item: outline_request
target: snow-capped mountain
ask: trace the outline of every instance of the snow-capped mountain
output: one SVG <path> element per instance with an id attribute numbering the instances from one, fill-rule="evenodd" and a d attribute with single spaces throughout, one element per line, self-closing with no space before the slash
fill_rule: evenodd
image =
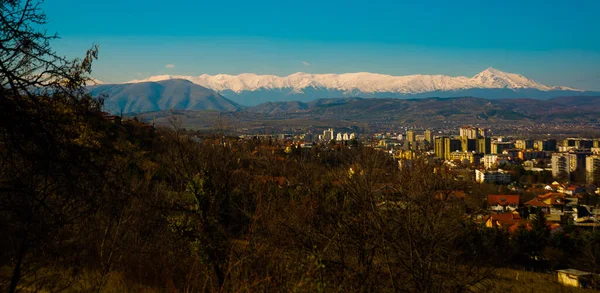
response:
<path id="1" fill-rule="evenodd" d="M 553 90 L 574 90 L 566 87 L 553 87 L 540 84 L 519 74 L 506 73 L 493 68 L 489 68 L 470 78 L 462 76 L 456 77 L 441 75 L 418 75 L 396 76 L 362 72 L 358 73 L 334 74 L 319 74 L 297 73 L 282 77 L 271 75 L 260 75 L 249 73 L 237 75 L 218 74 L 213 76 L 205 74 L 198 76 L 170 75 L 159 75 L 140 80 L 132 80 L 127 83 L 133 83 L 174 79 L 184 79 L 189 80 L 199 85 L 218 91 L 230 90 L 234 92 L 251 91 L 262 89 L 275 89 L 292 88 L 300 91 L 307 87 L 333 89 L 345 91 L 378 92 L 391 92 L 411 94 L 442 90 L 444 91 L 477 88 L 509 88 L 513 89 L 530 88 L 546 91 Z"/>
<path id="2" fill-rule="evenodd" d="M 246 73 L 238 75 L 229 75 L 225 74 L 192 76 L 176 75 L 159 75 L 140 80 L 132 80 L 127 83 L 152 82 L 173 79 L 184 79 L 207 88 L 214 90 L 236 102 L 246 105 L 255 105 L 262 102 L 271 101 L 289 101 L 293 100 L 308 101 L 320 98 L 342 97 L 346 96 L 369 97 L 392 97 L 399 98 L 444 97 L 464 95 L 470 95 L 488 98 L 509 98 L 514 97 L 527 98 L 551 98 L 561 94 L 581 93 L 583 91 L 566 87 L 544 85 L 519 74 L 502 72 L 493 68 L 489 68 L 471 77 L 460 76 L 456 77 L 441 75 L 418 75 L 396 76 L 363 72 L 357 73 L 333 74 L 320 74 L 296 73 L 283 77 L 272 75 L 259 75 L 251 73 Z"/>

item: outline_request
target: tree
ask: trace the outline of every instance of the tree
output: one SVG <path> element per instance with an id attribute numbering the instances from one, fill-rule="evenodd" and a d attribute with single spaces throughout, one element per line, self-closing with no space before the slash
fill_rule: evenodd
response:
<path id="1" fill-rule="evenodd" d="M 547 245 L 550 239 L 550 229 L 547 224 L 545 216 L 541 209 L 536 210 L 535 216 L 529 224 L 523 224 L 519 226 L 513 237 L 513 244 L 515 248 L 516 256 L 522 260 L 524 260 L 528 263 L 531 261 L 539 261 L 542 256 Z"/>
<path id="2" fill-rule="evenodd" d="M 39 9 L 40 1 L 1 0 L 0 5 L 0 105 L 3 113 L 0 123 L 0 220 L 7 223 L 2 228 L 3 265 L 12 265 L 11 275 L 5 289 L 14 293 L 27 272 L 34 274 L 38 268 L 51 259 L 60 259 L 60 249 L 68 240 L 61 234 L 65 228 L 92 212 L 98 204 L 103 161 L 93 157 L 101 151 L 102 133 L 97 131 L 103 124 L 100 113 L 102 102 L 87 95 L 83 87 L 88 80 L 87 76 L 91 71 L 92 61 L 97 58 L 97 47 L 92 48 L 82 60 L 68 61 L 51 50 L 49 42 L 57 36 L 47 34 L 41 28 L 46 22 L 45 16 Z"/>
<path id="3" fill-rule="evenodd" d="M 491 276 L 492 270 L 484 265 L 488 258 L 480 249 L 476 250 L 468 249 L 476 243 L 466 241 L 466 236 L 475 233 L 463 219 L 465 206 L 461 199 L 453 196 L 454 192 L 462 190 L 466 184 L 454 179 L 452 174 L 440 168 L 422 161 L 416 161 L 408 168 L 403 168 L 395 187 L 399 191 L 396 201 L 399 205 L 387 219 L 391 230 L 386 234 L 387 249 L 404 277 L 402 284 L 403 291 L 434 292 L 461 292 L 471 288 L 476 288 L 487 278 Z"/>
<path id="4" fill-rule="evenodd" d="M 47 22 L 45 14 L 40 10 L 41 1 L 29 0 L 1 0 L 0 5 L 0 22 L 1 26 L 0 33 L 0 89 L 5 97 L 8 93 L 13 96 L 26 95 L 32 98 L 44 93 L 62 91 L 69 93 L 77 92 L 81 93 L 82 87 L 90 79 L 85 75 L 91 71 L 92 60 L 97 58 L 97 48 L 91 49 L 83 60 L 70 61 L 59 55 L 51 49 L 50 42 L 58 37 L 55 35 L 49 35 L 42 28 Z"/>

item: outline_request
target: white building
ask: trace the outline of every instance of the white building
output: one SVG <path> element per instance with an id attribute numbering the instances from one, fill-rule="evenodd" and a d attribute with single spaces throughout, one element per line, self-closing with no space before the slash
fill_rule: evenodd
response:
<path id="1" fill-rule="evenodd" d="M 482 160 L 484 165 L 485 169 L 492 169 L 496 168 L 501 165 L 510 163 L 509 162 L 509 157 L 508 155 L 500 154 L 489 154 L 484 156 Z"/>
<path id="2" fill-rule="evenodd" d="M 560 176 L 569 176 L 571 171 L 571 167 L 570 156 L 568 153 L 554 153 L 553 152 L 551 161 L 552 163 L 552 174 L 554 178 L 556 178 Z"/>
<path id="3" fill-rule="evenodd" d="M 334 134 L 334 130 L 330 128 L 330 129 L 325 130 L 323 133 L 323 140 L 326 142 L 328 142 L 335 138 Z"/>
<path id="4" fill-rule="evenodd" d="M 460 128 L 460 132 L 459 132 L 461 137 L 465 137 L 469 139 L 476 139 L 480 137 L 481 137 L 482 130 L 476 127 L 470 126 L 464 126 Z"/>
<path id="5" fill-rule="evenodd" d="M 510 173 L 508 173 L 500 169 L 497 171 L 483 171 L 476 169 L 475 172 L 475 177 L 476 182 L 481 183 L 490 183 L 503 184 L 507 184 L 511 182 L 511 178 Z"/>

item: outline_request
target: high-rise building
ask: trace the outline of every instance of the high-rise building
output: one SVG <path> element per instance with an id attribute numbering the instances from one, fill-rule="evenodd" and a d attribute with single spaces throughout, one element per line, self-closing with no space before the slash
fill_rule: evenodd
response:
<path id="1" fill-rule="evenodd" d="M 456 151 L 460 151 L 462 148 L 462 144 L 460 139 L 456 139 L 448 137 L 444 137 L 444 160 L 449 160 L 451 156 L 449 155 L 453 152 Z"/>
<path id="2" fill-rule="evenodd" d="M 415 137 L 414 132 L 413 130 L 408 130 L 406 134 L 407 138 L 406 139 L 407 141 L 412 143 L 413 142 L 415 141 Z"/>
<path id="3" fill-rule="evenodd" d="M 470 126 L 464 126 L 460 128 L 460 135 L 461 137 L 465 137 L 469 139 L 476 139 L 482 136 L 480 134 L 480 129 L 476 127 Z"/>
<path id="4" fill-rule="evenodd" d="M 433 144 L 433 136 L 431 130 L 425 130 L 424 134 L 425 138 L 425 139 L 429 144 Z"/>
<path id="5" fill-rule="evenodd" d="M 600 184 L 600 156 L 598 155 L 591 155 L 586 158 L 586 182 L 590 184 Z"/>
<path id="6" fill-rule="evenodd" d="M 573 176 L 575 181 L 581 182 L 585 181 L 586 173 L 586 160 L 588 156 L 593 154 L 589 151 L 573 151 L 569 153 L 570 172 Z"/>
<path id="7" fill-rule="evenodd" d="M 445 146 L 444 148 L 445 137 L 435 137 L 434 140 L 434 152 L 436 157 L 443 159 L 444 157 L 444 152 Z"/>
<path id="8" fill-rule="evenodd" d="M 488 137 L 478 138 L 477 141 L 476 152 L 486 154 L 490 154 L 491 152 L 491 138 Z"/>
<path id="9" fill-rule="evenodd" d="M 475 152 L 477 149 L 477 139 L 470 139 L 466 137 L 462 136 L 461 138 L 460 136 L 461 144 L 461 148 L 463 152 Z"/>
<path id="10" fill-rule="evenodd" d="M 552 163 L 552 174 L 554 178 L 568 179 L 570 176 L 571 168 L 570 157 L 568 153 L 553 153 L 551 161 Z"/>
<path id="11" fill-rule="evenodd" d="M 496 141 L 491 143 L 491 154 L 502 154 L 502 153 L 504 150 L 513 148 L 513 143 L 509 142 L 496 142 Z"/>
<path id="12" fill-rule="evenodd" d="M 588 149 L 593 147 L 594 141 L 590 139 L 580 138 L 568 138 L 564 140 L 563 139 L 562 146 L 567 147 L 572 147 L 576 149 Z"/>
<path id="13" fill-rule="evenodd" d="M 515 148 L 518 149 L 524 150 L 529 149 L 533 149 L 534 145 L 534 141 L 532 140 L 526 139 L 524 140 L 517 140 L 515 143 Z"/>
<path id="14" fill-rule="evenodd" d="M 557 143 L 556 139 L 549 139 L 547 140 L 537 140 L 534 144 L 534 148 L 541 151 L 556 151 L 557 149 Z"/>
<path id="15" fill-rule="evenodd" d="M 487 137 L 486 133 L 486 129 L 482 128 L 478 128 L 478 138 L 483 138 Z"/>

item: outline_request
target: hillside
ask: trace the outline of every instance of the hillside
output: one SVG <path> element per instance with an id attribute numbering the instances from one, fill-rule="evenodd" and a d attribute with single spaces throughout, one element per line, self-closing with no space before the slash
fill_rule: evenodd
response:
<path id="1" fill-rule="evenodd" d="M 242 108 L 236 103 L 211 90 L 186 80 L 163 80 L 165 81 L 124 84 L 107 84 L 88 87 L 92 95 L 98 97 L 105 94 L 105 110 L 109 112 L 138 113 L 173 109 L 182 110 L 202 110 L 235 111 Z"/>
<path id="2" fill-rule="evenodd" d="M 543 101 L 532 99 L 507 99 L 493 100 L 469 97 L 437 98 L 417 99 L 351 98 L 321 99 L 310 102 L 270 102 L 232 112 L 180 111 L 172 112 L 168 111 L 145 113 L 146 118 L 156 117 L 159 124 L 166 124 L 173 115 L 184 119 L 186 127 L 198 129 L 212 129 L 226 122 L 233 129 L 244 129 L 250 132 L 276 132 L 292 129 L 325 128 L 329 127 L 346 128 L 363 128 L 372 131 L 379 129 L 393 129 L 399 126 L 409 125 L 438 128 L 452 128 L 467 124 L 486 126 L 496 129 L 522 127 L 520 131 L 555 131 L 556 125 L 584 132 L 583 125 L 588 130 L 597 130 L 600 125 L 600 97 L 566 97 Z M 539 126 L 546 125 L 544 129 Z"/>
<path id="3" fill-rule="evenodd" d="M 492 100 L 469 97 L 456 98 L 397 99 L 363 99 L 359 98 L 349 99 L 325 99 L 307 103 L 290 102 L 268 103 L 249 108 L 245 111 L 273 116 L 284 115 L 294 116 L 301 115 L 323 118 L 331 118 L 355 120 L 375 120 L 385 117 L 397 119 L 403 122 L 422 122 L 433 119 L 442 121 L 462 119 L 471 120 L 479 120 L 481 122 L 522 121 L 551 121 L 563 118 L 573 119 L 573 121 L 597 121 L 600 115 L 600 97 L 566 97 L 542 101 L 531 99 L 506 99 Z"/>

